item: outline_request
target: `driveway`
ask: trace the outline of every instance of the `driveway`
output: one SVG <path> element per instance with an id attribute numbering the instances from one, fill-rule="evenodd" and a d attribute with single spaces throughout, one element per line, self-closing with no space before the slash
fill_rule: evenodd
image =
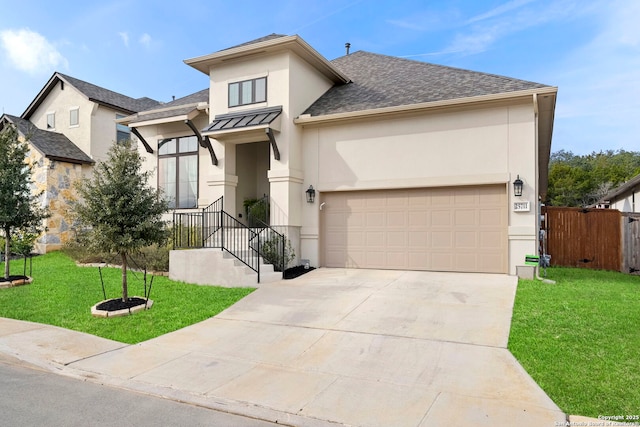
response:
<path id="1" fill-rule="evenodd" d="M 113 349 L 68 362 L 65 368 L 79 376 L 227 411 L 292 425 L 412 426 L 457 425 L 491 426 L 512 425 L 551 426 L 566 422 L 565 416 L 528 375 L 506 348 L 517 279 L 503 275 L 339 269 L 318 269 L 294 280 L 265 285 L 232 307 L 215 317 L 167 335 L 133 346 L 114 345 Z"/>

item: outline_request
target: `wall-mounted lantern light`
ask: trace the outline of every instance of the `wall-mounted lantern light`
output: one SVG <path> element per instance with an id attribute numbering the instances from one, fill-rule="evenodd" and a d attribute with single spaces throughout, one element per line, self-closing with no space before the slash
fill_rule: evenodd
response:
<path id="1" fill-rule="evenodd" d="M 514 195 L 518 197 L 522 196 L 523 186 L 523 182 L 519 177 L 519 175 L 517 175 L 517 177 L 515 181 L 513 182 L 514 190 Z"/>
<path id="2" fill-rule="evenodd" d="M 314 203 L 316 191 L 311 184 L 308 189 L 306 191 L 306 197 L 307 203 Z"/>

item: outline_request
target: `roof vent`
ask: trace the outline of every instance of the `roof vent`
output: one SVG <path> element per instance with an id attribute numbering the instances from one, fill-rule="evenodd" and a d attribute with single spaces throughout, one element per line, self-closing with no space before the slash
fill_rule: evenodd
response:
<path id="1" fill-rule="evenodd" d="M 348 41 L 346 44 L 345 42 L 346 54 L 347 55 L 349 55 L 350 51 L 350 47 L 351 45 Z"/>

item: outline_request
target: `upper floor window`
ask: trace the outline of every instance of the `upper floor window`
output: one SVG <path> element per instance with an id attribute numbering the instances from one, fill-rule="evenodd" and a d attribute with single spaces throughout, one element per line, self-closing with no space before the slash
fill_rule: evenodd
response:
<path id="1" fill-rule="evenodd" d="M 266 77 L 263 77 L 254 79 L 231 83 L 229 85 L 229 107 L 233 107 L 243 105 L 266 102 Z"/>
<path id="2" fill-rule="evenodd" d="M 116 142 L 119 143 L 130 139 L 131 131 L 129 127 L 125 125 L 118 123 L 116 123 L 116 131 L 117 135 Z M 116 115 L 116 120 L 126 117 L 125 115 L 117 114 Z"/>
<path id="3" fill-rule="evenodd" d="M 79 124 L 79 107 L 75 107 L 70 109 L 70 118 L 69 125 L 72 126 L 78 126 Z"/>
<path id="4" fill-rule="evenodd" d="M 55 129 L 55 113 L 51 112 L 53 113 L 47 113 L 46 118 L 47 116 L 47 129 Z"/>
<path id="5" fill-rule="evenodd" d="M 158 144 L 158 187 L 163 190 L 165 196 L 169 202 L 169 208 L 197 208 L 198 186 L 198 141 L 196 136 L 190 136 L 161 140 Z"/>

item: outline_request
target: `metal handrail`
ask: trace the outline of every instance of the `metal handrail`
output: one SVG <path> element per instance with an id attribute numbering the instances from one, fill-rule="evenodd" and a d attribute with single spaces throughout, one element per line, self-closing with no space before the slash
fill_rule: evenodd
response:
<path id="1" fill-rule="evenodd" d="M 284 273 L 287 237 L 262 221 L 256 218 L 258 227 L 252 228 L 245 225 L 224 210 L 223 197 L 220 198 L 198 212 L 173 212 L 173 225 L 174 249 L 201 248 L 219 248 L 228 253 L 258 274 L 258 284 L 260 280 L 260 258 L 266 259 L 265 254 L 265 243 L 270 244 L 270 248 L 277 252 L 281 261 L 280 265 L 274 265 L 276 269 Z M 269 198 L 265 197 L 263 202 L 267 203 Z"/>

